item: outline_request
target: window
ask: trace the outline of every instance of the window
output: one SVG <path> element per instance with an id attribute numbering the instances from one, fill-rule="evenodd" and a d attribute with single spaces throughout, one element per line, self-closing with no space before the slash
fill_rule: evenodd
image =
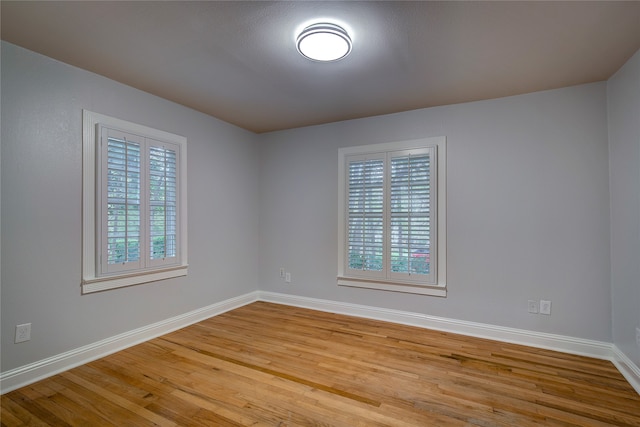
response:
<path id="1" fill-rule="evenodd" d="M 446 141 L 443 137 L 373 145 L 343 148 L 339 150 L 339 252 L 338 284 L 342 285 L 441 296 L 446 296 Z"/>
<path id="2" fill-rule="evenodd" d="M 186 228 L 186 138 L 91 112 L 85 110 L 83 114 L 83 269 L 82 293 L 88 293 L 180 276 L 187 274 Z"/>

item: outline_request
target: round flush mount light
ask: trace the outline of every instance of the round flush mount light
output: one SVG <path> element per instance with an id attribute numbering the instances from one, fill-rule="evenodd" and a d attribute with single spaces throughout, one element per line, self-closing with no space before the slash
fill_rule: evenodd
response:
<path id="1" fill-rule="evenodd" d="M 352 45 L 352 41 L 349 35 L 345 29 L 335 24 L 329 23 L 316 23 L 305 28 L 301 31 L 296 40 L 297 49 L 302 55 L 309 59 L 317 61 L 335 61 L 344 58 L 350 53 Z"/>

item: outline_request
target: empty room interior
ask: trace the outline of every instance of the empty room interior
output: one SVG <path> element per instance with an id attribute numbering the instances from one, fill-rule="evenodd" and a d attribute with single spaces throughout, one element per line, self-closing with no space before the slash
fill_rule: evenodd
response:
<path id="1" fill-rule="evenodd" d="M 3 425 L 520 426 L 640 426 L 640 1 L 541 2 L 216 1 L 1 1 L 1 186 L 0 379 Z"/>

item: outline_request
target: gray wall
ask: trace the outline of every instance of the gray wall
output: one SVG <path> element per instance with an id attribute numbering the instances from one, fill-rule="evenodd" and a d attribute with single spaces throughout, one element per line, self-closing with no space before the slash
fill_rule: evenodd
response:
<path id="1" fill-rule="evenodd" d="M 258 164 L 256 135 L 176 104 L 3 42 L 1 66 L 2 174 L 2 293 L 1 304 L 2 372 L 17 367 L 255 290 L 258 282 L 256 241 L 258 222 Z M 185 136 L 188 140 L 189 273 L 187 277 L 82 296 L 80 292 L 81 253 L 82 108 Z M 32 340 L 25 343 L 13 344 L 15 324 L 32 322 Z"/>
<path id="2" fill-rule="evenodd" d="M 260 235 L 260 285 L 262 290 L 347 302 L 604 341 L 611 341 L 611 297 L 610 292 L 608 166 L 606 82 L 512 97 L 422 110 L 266 134 L 261 142 Z M 448 298 L 440 298 L 337 286 L 337 152 L 340 147 L 443 135 L 447 137 L 448 175 Z M 527 313 L 527 299 L 552 299 L 552 316 L 534 315 Z M 292 271 L 292 285 L 279 278 L 280 266 Z"/>
<path id="3" fill-rule="evenodd" d="M 640 326 L 640 50 L 608 81 L 608 105 L 611 216 L 611 274 L 613 325 L 613 342 L 636 366 L 640 366 L 640 351 L 635 341 L 635 328 Z"/>
<path id="4" fill-rule="evenodd" d="M 638 54 L 610 81 L 512 97 L 422 110 L 259 135 L 255 135 L 189 109 L 3 42 L 2 47 L 1 162 L 2 208 L 1 316 L 2 372 L 257 289 L 388 308 L 615 343 L 639 363 L 632 342 L 633 327 L 639 324 L 638 243 L 624 233 L 640 227 L 638 99 Z M 189 195 L 189 277 L 87 295 L 80 295 L 81 222 L 81 112 L 84 108 L 188 137 Z M 337 151 L 339 147 L 445 135 L 448 142 L 448 298 L 439 298 L 337 286 Z M 527 314 L 527 299 L 551 299 L 552 316 Z M 32 322 L 32 341 L 13 345 L 14 325 Z M 291 270 L 293 282 L 287 285 L 279 276 L 280 266 Z M 607 89 L 609 96 L 609 127 L 607 123 Z M 611 190 L 609 186 L 609 155 L 611 159 Z"/>

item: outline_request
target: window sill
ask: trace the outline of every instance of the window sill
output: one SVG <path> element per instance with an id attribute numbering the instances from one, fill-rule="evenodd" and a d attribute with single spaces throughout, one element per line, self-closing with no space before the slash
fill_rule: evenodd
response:
<path id="1" fill-rule="evenodd" d="M 338 277 L 337 282 L 339 286 L 355 287 L 389 291 L 425 295 L 442 297 L 446 297 L 447 293 L 446 286 L 442 285 L 438 286 L 416 285 L 397 282 L 392 282 L 376 281 L 368 279 L 363 279 L 347 277 Z"/>
<path id="2" fill-rule="evenodd" d="M 187 276 L 187 264 L 174 267 L 161 269 L 151 271 L 139 272 L 123 275 L 103 277 L 94 277 L 84 278 L 82 282 L 82 293 L 85 294 L 134 285 L 156 281 L 183 276 Z"/>

